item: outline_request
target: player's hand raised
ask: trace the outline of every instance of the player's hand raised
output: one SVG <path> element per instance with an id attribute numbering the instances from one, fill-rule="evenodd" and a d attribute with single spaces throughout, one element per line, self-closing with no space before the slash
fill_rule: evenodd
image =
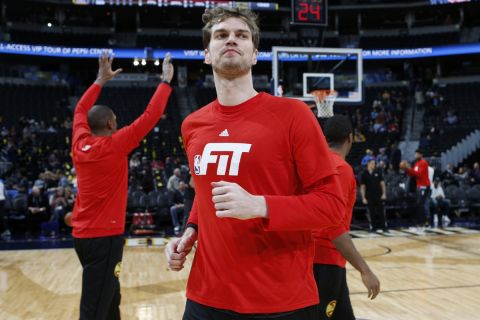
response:
<path id="1" fill-rule="evenodd" d="M 95 82 L 96 83 L 101 86 L 105 85 L 107 82 L 123 71 L 121 68 L 114 71 L 112 69 L 112 64 L 114 59 L 113 54 L 111 55 L 106 52 L 103 52 L 101 56 L 99 58 L 99 68 L 97 78 Z"/>
<path id="2" fill-rule="evenodd" d="M 262 196 L 256 196 L 249 193 L 236 183 L 221 181 L 219 182 L 213 182 L 212 198 L 216 211 L 217 218 L 233 218 L 243 220 L 258 218 L 267 218 L 267 208 L 265 198 Z"/>
<path id="3" fill-rule="evenodd" d="M 174 73 L 174 68 L 172 63 L 171 62 L 171 55 L 169 51 L 165 56 L 165 57 L 162 64 L 162 80 L 171 83 Z"/>

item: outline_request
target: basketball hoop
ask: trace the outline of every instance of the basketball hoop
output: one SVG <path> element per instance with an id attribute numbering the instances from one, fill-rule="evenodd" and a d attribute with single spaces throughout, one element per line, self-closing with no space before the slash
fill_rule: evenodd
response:
<path id="1" fill-rule="evenodd" d="M 338 94 L 336 90 L 315 90 L 310 93 L 313 95 L 317 108 L 317 118 L 328 118 L 334 116 L 333 107 L 336 98 Z"/>

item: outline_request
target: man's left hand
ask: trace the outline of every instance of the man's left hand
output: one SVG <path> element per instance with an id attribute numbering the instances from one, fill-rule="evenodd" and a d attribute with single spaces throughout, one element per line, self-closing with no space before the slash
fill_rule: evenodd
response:
<path id="1" fill-rule="evenodd" d="M 268 217 L 265 197 L 253 195 L 249 193 L 239 185 L 236 183 L 222 181 L 218 182 L 213 182 L 212 198 L 216 211 L 217 218 L 233 218 L 243 220 L 258 218 L 266 218 Z"/>

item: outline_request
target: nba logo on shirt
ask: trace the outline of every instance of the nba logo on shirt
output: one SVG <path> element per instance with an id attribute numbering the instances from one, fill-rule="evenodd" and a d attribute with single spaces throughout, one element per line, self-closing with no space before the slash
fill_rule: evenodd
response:
<path id="1" fill-rule="evenodd" d="M 249 153 L 252 144 L 240 143 L 209 143 L 205 145 L 202 155 L 194 155 L 194 169 L 196 175 L 206 175 L 209 164 L 217 164 L 217 175 L 222 176 L 226 175 L 233 176 L 238 176 L 240 163 L 243 153 Z M 225 153 L 223 154 L 212 154 L 213 152 L 218 153 Z M 229 167 L 228 174 L 227 173 L 227 167 Z"/>
<path id="2" fill-rule="evenodd" d="M 194 171 L 196 175 L 199 175 L 200 173 L 200 168 L 201 156 L 199 155 L 195 155 L 194 158 Z"/>

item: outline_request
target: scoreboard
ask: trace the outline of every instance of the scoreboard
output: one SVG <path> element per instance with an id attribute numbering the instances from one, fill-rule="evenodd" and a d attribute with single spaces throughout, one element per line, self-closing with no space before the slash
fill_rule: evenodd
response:
<path id="1" fill-rule="evenodd" d="M 312 25 L 323 26 L 327 25 L 327 0 L 292 0 L 292 24 L 303 25 Z"/>

